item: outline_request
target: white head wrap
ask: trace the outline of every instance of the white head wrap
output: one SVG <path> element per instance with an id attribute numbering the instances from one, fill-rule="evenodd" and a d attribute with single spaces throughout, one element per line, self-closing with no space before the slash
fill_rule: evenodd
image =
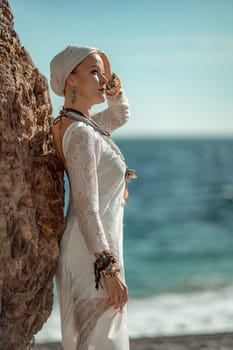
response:
<path id="1" fill-rule="evenodd" d="M 51 76 L 50 83 L 52 89 L 56 94 L 60 96 L 64 96 L 64 91 L 66 80 L 69 75 L 79 63 L 81 63 L 85 58 L 91 54 L 101 52 L 97 48 L 89 47 L 82 46 L 70 45 L 54 57 L 51 62 L 50 65 Z"/>

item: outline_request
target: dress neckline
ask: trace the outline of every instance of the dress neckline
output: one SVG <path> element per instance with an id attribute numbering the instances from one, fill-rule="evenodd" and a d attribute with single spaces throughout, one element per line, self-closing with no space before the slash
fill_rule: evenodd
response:
<path id="1" fill-rule="evenodd" d="M 67 109 L 64 108 L 60 111 L 60 115 L 63 116 L 70 118 L 76 121 L 80 121 L 90 126 L 96 131 L 100 133 L 101 135 L 106 136 L 106 141 L 107 139 L 110 146 L 118 154 L 125 165 L 127 167 L 126 161 L 122 153 L 119 148 L 116 144 L 111 138 L 109 132 L 105 131 L 93 120 L 88 119 L 82 112 L 72 109 Z M 65 132 L 63 136 L 63 142 L 65 138 L 65 136 L 67 129 L 70 129 L 70 126 L 74 124 L 72 123 L 73 124 L 69 125 Z"/>
<path id="2" fill-rule="evenodd" d="M 60 113 L 60 114 L 77 121 L 81 121 L 88 125 L 92 126 L 94 129 L 103 135 L 110 137 L 110 133 L 104 130 L 93 120 L 88 118 L 81 112 L 70 108 L 68 109 L 63 108 Z"/>

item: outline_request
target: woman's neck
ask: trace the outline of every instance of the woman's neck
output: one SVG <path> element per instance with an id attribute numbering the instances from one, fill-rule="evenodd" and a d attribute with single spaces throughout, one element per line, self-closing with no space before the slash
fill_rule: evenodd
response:
<path id="1" fill-rule="evenodd" d="M 86 117 L 89 119 L 91 118 L 91 106 L 85 106 L 79 103 L 72 103 L 65 101 L 64 106 L 65 109 L 70 109 L 74 110 L 78 112 L 80 112 Z"/>

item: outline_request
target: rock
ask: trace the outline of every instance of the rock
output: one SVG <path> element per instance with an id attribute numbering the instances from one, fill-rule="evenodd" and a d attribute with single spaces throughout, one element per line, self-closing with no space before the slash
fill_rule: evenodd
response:
<path id="1" fill-rule="evenodd" d="M 0 248 L 0 349 L 9 350 L 27 349 L 34 334 L 38 332 L 51 313 L 53 298 L 53 278 L 59 251 L 58 244 L 65 227 L 65 221 L 63 213 L 64 201 L 64 186 L 62 166 L 55 155 L 52 143 L 50 129 L 52 121 L 51 112 L 52 112 L 47 82 L 34 65 L 29 55 L 20 42 L 18 37 L 13 28 L 13 16 L 7 0 L 1 0 L 0 5 L 0 141 Z"/>

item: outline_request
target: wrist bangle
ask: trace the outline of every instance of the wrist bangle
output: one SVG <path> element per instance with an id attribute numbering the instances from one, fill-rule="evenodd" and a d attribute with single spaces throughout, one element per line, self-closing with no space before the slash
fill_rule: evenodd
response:
<path id="1" fill-rule="evenodd" d="M 94 269 L 96 288 L 97 290 L 99 287 L 99 283 L 103 289 L 103 287 L 101 283 L 101 272 L 106 270 L 106 272 L 110 273 L 114 273 L 117 269 L 116 264 L 116 260 L 112 252 L 110 251 L 104 251 L 100 253 L 99 252 L 99 256 L 94 263 Z"/>

